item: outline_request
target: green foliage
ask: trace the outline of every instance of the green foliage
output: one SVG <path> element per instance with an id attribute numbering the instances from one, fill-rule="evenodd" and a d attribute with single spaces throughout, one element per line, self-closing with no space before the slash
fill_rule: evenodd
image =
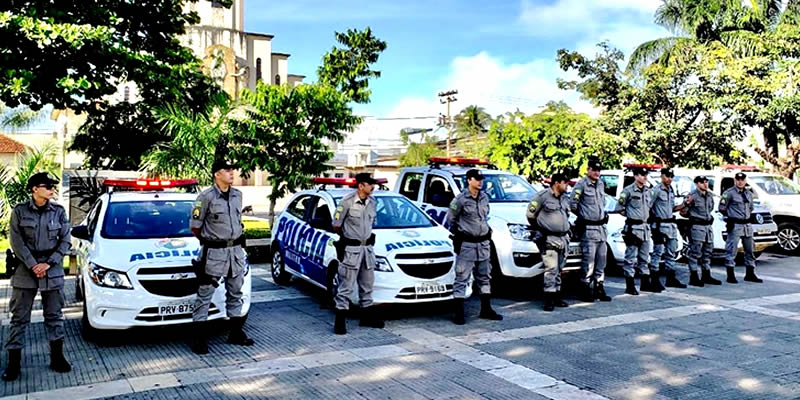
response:
<path id="1" fill-rule="evenodd" d="M 623 154 L 618 150 L 626 144 L 619 138 L 603 133 L 588 115 L 575 113 L 566 104 L 550 102 L 543 111 L 528 116 L 520 112 L 506 114 L 495 121 L 489 131 L 490 146 L 489 150 L 490 160 L 501 169 L 508 170 L 532 180 L 541 180 L 556 172 L 565 172 L 576 177 L 589 155 L 598 155 L 608 166 L 621 162 Z"/>
<path id="2" fill-rule="evenodd" d="M 23 106 L 12 108 L 8 108 L 4 103 L 0 102 L 0 129 L 7 129 L 14 130 L 27 128 L 43 120 L 49 116 L 44 110 L 35 111 Z"/>
<path id="3" fill-rule="evenodd" d="M 401 167 L 406 167 L 427 165 L 429 157 L 444 156 L 446 152 L 437 145 L 438 140 L 434 137 L 426 136 L 423 131 L 420 142 L 411 142 L 408 135 L 405 131 L 401 131 L 401 138 L 406 148 L 406 152 L 399 156 L 398 162 Z"/>
<path id="4" fill-rule="evenodd" d="M 557 53 L 557 60 L 562 71 L 575 70 L 583 81 L 566 81 L 558 78 L 558 87 L 565 90 L 575 90 L 582 94 L 582 98 L 591 102 L 594 106 L 606 109 L 615 106 L 621 101 L 620 96 L 630 85 L 619 65 L 624 56 L 622 52 L 612 47 L 606 42 L 602 42 L 597 45 L 601 50 L 594 59 L 589 59 L 577 52 L 560 49 Z"/>
<path id="5" fill-rule="evenodd" d="M 330 52 L 326 53 L 323 58 L 322 63 L 317 72 L 320 83 L 334 87 L 346 96 L 347 100 L 359 103 L 368 103 L 371 92 L 368 85 L 369 79 L 380 77 L 381 73 L 372 69 L 372 65 L 376 63 L 381 53 L 387 48 L 387 44 L 373 35 L 371 29 L 368 27 L 362 31 L 349 28 L 345 33 L 335 32 L 336 40 L 343 48 L 333 47 Z"/>
<path id="6" fill-rule="evenodd" d="M 344 140 L 344 132 L 351 132 L 360 121 L 348 105 L 348 98 L 330 86 L 317 84 L 301 85 L 291 89 L 288 85 L 276 86 L 260 82 L 254 91 L 244 90 L 240 96 L 246 104 L 246 118 L 232 122 L 234 135 L 231 141 L 231 156 L 238 164 L 242 173 L 246 176 L 257 168 L 268 173 L 272 191 L 270 195 L 271 214 L 274 210 L 275 201 L 308 185 L 311 178 L 319 176 L 329 168 L 325 164 L 334 156 L 327 144 Z"/>
<path id="7" fill-rule="evenodd" d="M 476 105 L 470 105 L 465 108 L 458 114 L 454 118 L 454 128 L 453 132 L 455 136 L 459 140 L 456 145 L 466 156 L 478 158 L 484 156 L 487 140 L 480 137 L 487 132 L 492 122 L 492 118 L 483 108 Z"/>
<path id="8" fill-rule="evenodd" d="M 60 172 L 60 165 L 55 161 L 58 154 L 57 149 L 54 145 L 48 144 L 39 149 L 29 149 L 20 155 L 14 168 L 7 165 L 0 166 L 0 200 L 0 234 L 8 235 L 8 225 L 13 207 L 20 203 L 29 200 L 32 194 L 26 187 L 28 180 L 33 174 L 44 171 L 50 173 L 53 177 L 58 177 Z"/>

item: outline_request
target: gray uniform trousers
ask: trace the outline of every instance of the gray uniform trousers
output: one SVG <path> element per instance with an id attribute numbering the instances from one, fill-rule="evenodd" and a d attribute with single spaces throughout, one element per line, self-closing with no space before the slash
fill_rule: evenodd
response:
<path id="1" fill-rule="evenodd" d="M 559 292 L 561 289 L 561 275 L 563 268 L 566 263 L 566 252 L 569 245 L 569 240 L 567 236 L 560 238 L 550 237 L 545 244 L 545 250 L 542 261 L 544 266 L 543 283 L 545 292 L 550 293 Z"/>
<path id="2" fill-rule="evenodd" d="M 9 308 L 12 316 L 9 335 L 6 347 L 8 349 L 22 349 L 24 346 L 24 338 L 27 326 L 30 322 L 34 299 L 38 289 L 17 288 L 13 288 Z M 48 290 L 41 291 L 42 302 L 43 306 L 43 313 L 48 341 L 55 341 L 65 338 L 64 321 L 62 310 L 65 301 L 64 298 L 63 289 Z"/>
<path id="3" fill-rule="evenodd" d="M 728 233 L 726 240 L 726 267 L 735 267 L 737 261 L 735 261 L 738 251 L 738 244 L 741 239 L 744 250 L 744 263 L 746 267 L 755 267 L 754 240 L 752 229 L 741 224 L 735 224 L 731 232 Z"/>
<path id="4" fill-rule="evenodd" d="M 491 294 L 491 263 L 489 257 L 481 257 L 480 254 L 489 254 L 490 245 L 488 240 L 483 242 L 477 243 L 464 242 L 461 247 L 461 251 L 456 255 L 456 267 L 455 271 L 456 275 L 454 283 L 453 292 L 454 298 L 466 298 L 466 293 L 470 280 L 470 276 L 473 275 L 481 294 Z"/>
<path id="5" fill-rule="evenodd" d="M 640 243 L 636 244 L 626 244 L 625 258 L 623 268 L 625 278 L 631 278 L 635 276 L 635 271 L 638 271 L 641 276 L 649 275 L 649 270 L 648 265 L 650 258 L 650 235 L 649 226 L 643 225 L 630 226 L 626 228 L 633 230 L 633 234 L 639 239 Z"/>
<path id="6" fill-rule="evenodd" d="M 651 274 L 655 275 L 660 271 L 660 262 L 663 260 L 665 264 L 665 270 L 670 271 L 677 271 L 676 265 L 677 261 L 678 238 L 676 237 L 677 228 L 672 224 L 670 232 L 672 233 L 668 235 L 661 231 L 662 239 L 660 243 L 654 236 L 653 241 L 653 249 L 651 253 L 649 267 Z M 652 227 L 650 228 L 654 230 L 660 228 Z"/>
<path id="7" fill-rule="evenodd" d="M 604 272 L 607 261 L 607 256 L 608 252 L 606 239 L 603 231 L 599 231 L 594 227 L 588 227 L 582 238 L 581 243 L 583 275 L 581 281 L 587 284 L 593 280 L 599 283 L 604 283 Z"/>
<path id="8" fill-rule="evenodd" d="M 240 274 L 236 277 L 229 277 L 224 280 L 226 292 L 226 311 L 228 317 L 242 317 L 243 299 L 242 287 L 244 283 L 244 274 Z M 212 284 L 199 286 L 193 312 L 193 321 L 206 321 L 208 317 L 211 301 L 216 290 Z M 210 279 L 220 280 L 216 276 Z"/>
<path id="9" fill-rule="evenodd" d="M 338 268 L 339 280 L 335 303 L 337 310 L 349 310 L 350 299 L 354 293 L 356 285 L 358 285 L 359 297 L 359 307 L 364 308 L 371 306 L 373 303 L 372 295 L 374 282 L 374 254 L 372 251 L 372 246 L 347 246 L 345 259 L 340 263 Z M 351 260 L 355 260 L 355 264 L 350 264 Z"/>
<path id="10" fill-rule="evenodd" d="M 690 248 L 687 257 L 690 271 L 700 272 L 701 267 L 703 271 L 710 271 L 711 265 L 711 259 L 713 252 L 713 232 L 711 226 L 695 225 L 691 227 L 690 236 Z"/>

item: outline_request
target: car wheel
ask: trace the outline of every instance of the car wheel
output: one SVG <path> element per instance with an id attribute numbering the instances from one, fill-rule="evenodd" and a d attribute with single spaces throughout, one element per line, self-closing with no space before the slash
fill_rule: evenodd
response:
<path id="1" fill-rule="evenodd" d="M 85 299 L 83 302 L 81 324 L 81 335 L 83 339 L 89 342 L 98 342 L 101 337 L 97 328 L 92 327 L 88 317 L 88 312 L 87 307 Z M 80 297 L 84 297 L 83 295 Z"/>
<path id="2" fill-rule="evenodd" d="M 796 254 L 800 253 L 800 227 L 796 224 L 787 222 L 779 225 L 777 234 L 778 244 L 781 250 L 787 253 Z"/>
<path id="3" fill-rule="evenodd" d="M 285 270 L 283 258 L 281 253 L 279 249 L 277 249 L 273 252 L 272 261 L 271 272 L 273 280 L 276 284 L 282 285 L 286 285 L 290 283 L 291 277 L 289 273 Z"/>

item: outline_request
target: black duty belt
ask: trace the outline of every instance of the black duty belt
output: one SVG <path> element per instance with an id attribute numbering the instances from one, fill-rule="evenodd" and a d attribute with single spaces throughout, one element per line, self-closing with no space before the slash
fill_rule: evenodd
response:
<path id="1" fill-rule="evenodd" d="M 651 221 L 649 222 L 656 223 L 677 223 L 677 221 L 675 217 L 667 218 L 666 219 L 655 217 L 651 217 Z"/>
<path id="2" fill-rule="evenodd" d="M 565 236 L 569 234 L 569 231 L 561 232 L 555 231 L 551 231 L 544 229 L 539 228 L 541 229 L 539 229 L 542 235 L 547 236 Z"/>
<path id="3" fill-rule="evenodd" d="M 491 239 L 491 229 L 487 234 L 480 236 L 473 236 L 460 231 L 457 234 L 457 238 L 464 242 L 475 243 L 480 243 Z"/>
<path id="4" fill-rule="evenodd" d="M 713 218 L 707 220 L 696 218 L 690 218 L 689 220 L 689 224 L 692 225 L 700 225 L 705 226 L 712 225 L 714 220 Z"/>
<path id="5" fill-rule="evenodd" d="M 751 222 L 750 220 L 728 217 L 725 219 L 726 223 L 733 224 L 750 224 Z"/>
<path id="6" fill-rule="evenodd" d="M 346 246 L 373 246 L 375 243 L 375 234 L 371 234 L 367 240 L 363 241 L 358 240 L 345 237 L 343 237 L 340 239 L 344 244 Z"/>
<path id="7" fill-rule="evenodd" d="M 236 239 L 230 240 L 214 240 L 204 239 L 201 244 L 206 248 L 213 249 L 218 249 L 234 247 L 238 245 L 244 247 L 246 240 L 244 234 Z"/>
<path id="8" fill-rule="evenodd" d="M 641 225 L 645 223 L 645 221 L 643 220 L 633 219 L 629 218 L 625 220 L 626 225 Z"/>
<path id="9" fill-rule="evenodd" d="M 584 219 L 581 219 L 577 220 L 576 224 L 580 224 L 586 226 L 601 226 L 606 224 L 607 223 L 607 219 L 597 220 L 598 221 Z"/>
<path id="10" fill-rule="evenodd" d="M 48 258 L 54 253 L 56 249 L 52 249 L 50 250 L 41 250 L 43 251 L 30 250 L 31 255 L 35 258 L 37 259 L 42 258 Z"/>

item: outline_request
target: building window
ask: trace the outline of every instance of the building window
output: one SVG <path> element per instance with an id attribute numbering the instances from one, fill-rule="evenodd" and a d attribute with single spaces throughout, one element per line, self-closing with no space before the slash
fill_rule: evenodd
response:
<path id="1" fill-rule="evenodd" d="M 281 84 L 280 75 L 277 75 L 276 73 L 275 79 L 275 83 L 276 85 L 280 85 Z"/>
<path id="2" fill-rule="evenodd" d="M 263 80 L 262 79 L 262 71 L 261 66 L 262 68 L 262 62 L 261 58 L 257 58 L 256 61 L 256 77 L 257 81 Z"/>

